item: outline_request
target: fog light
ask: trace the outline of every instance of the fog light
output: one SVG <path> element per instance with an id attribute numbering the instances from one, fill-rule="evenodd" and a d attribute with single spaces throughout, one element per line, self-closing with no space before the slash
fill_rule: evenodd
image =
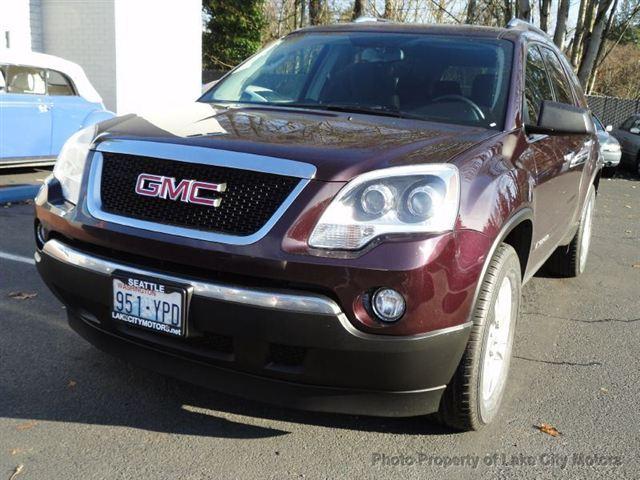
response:
<path id="1" fill-rule="evenodd" d="M 395 322 L 404 314 L 406 306 L 404 299 L 400 293 L 390 288 L 381 288 L 374 293 L 372 300 L 372 308 L 379 319 L 385 322 Z"/>
<path id="2" fill-rule="evenodd" d="M 43 250 L 42 249 L 47 240 L 47 238 L 48 234 L 46 230 L 40 222 L 38 222 L 36 226 L 36 244 L 39 250 Z"/>

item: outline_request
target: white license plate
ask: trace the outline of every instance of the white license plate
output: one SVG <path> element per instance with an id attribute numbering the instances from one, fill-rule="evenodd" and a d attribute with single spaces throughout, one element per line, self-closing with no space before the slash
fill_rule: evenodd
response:
<path id="1" fill-rule="evenodd" d="M 185 290 L 181 288 L 156 281 L 152 279 L 125 276 L 113 276 L 112 318 L 131 325 L 174 336 L 180 336 L 184 335 L 185 311 Z"/>

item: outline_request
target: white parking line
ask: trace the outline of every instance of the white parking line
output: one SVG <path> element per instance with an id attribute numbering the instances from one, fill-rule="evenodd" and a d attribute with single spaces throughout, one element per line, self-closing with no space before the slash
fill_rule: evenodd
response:
<path id="1" fill-rule="evenodd" d="M 33 265 L 35 265 L 35 260 L 32 258 L 16 255 L 13 254 L 0 251 L 0 259 L 4 259 L 28 264 Z"/>

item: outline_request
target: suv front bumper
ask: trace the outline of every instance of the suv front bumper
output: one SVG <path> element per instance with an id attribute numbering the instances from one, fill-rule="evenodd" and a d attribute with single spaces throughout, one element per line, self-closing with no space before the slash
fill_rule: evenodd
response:
<path id="1" fill-rule="evenodd" d="M 201 278 L 177 276 L 130 263 L 116 262 L 69 245 L 57 239 L 50 239 L 36 254 L 37 267 L 44 281 L 66 306 L 71 327 L 95 346 L 118 357 L 152 370 L 217 390 L 275 404 L 310 410 L 385 416 L 410 416 L 436 412 L 443 391 L 458 365 L 468 339 L 471 323 L 411 336 L 390 336 L 365 333 L 355 329 L 333 299 L 313 293 L 286 290 L 245 288 L 236 285 L 213 283 Z M 187 321 L 190 334 L 185 338 L 171 338 L 115 322 L 111 318 L 111 273 L 116 270 L 190 284 L 193 288 Z"/>

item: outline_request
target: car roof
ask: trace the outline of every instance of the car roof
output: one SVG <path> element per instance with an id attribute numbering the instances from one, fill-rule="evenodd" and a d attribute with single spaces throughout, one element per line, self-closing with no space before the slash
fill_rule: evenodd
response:
<path id="1" fill-rule="evenodd" d="M 463 25 L 403 23 L 376 21 L 366 21 L 364 22 L 348 22 L 322 26 L 307 27 L 293 32 L 293 34 L 299 33 L 316 32 L 334 33 L 353 32 L 398 33 L 428 34 L 490 38 L 504 38 L 513 40 L 525 33 L 532 33 L 522 29 L 479 26 L 473 25 Z"/>
<path id="2" fill-rule="evenodd" d="M 58 71 L 68 76 L 74 84 L 79 95 L 88 101 L 94 103 L 102 103 L 102 99 L 90 82 L 81 66 L 75 63 L 57 56 L 45 54 L 24 50 L 2 49 L 0 52 L 0 65 L 16 65 L 36 67 Z"/>

